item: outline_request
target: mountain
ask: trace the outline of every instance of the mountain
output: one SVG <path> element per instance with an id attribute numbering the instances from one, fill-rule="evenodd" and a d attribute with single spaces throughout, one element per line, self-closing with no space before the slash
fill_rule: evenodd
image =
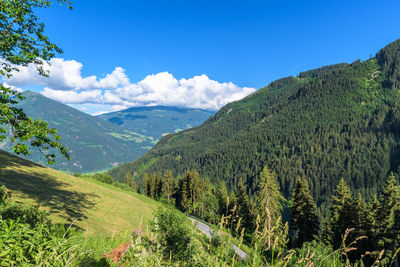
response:
<path id="1" fill-rule="evenodd" d="M 143 135 L 152 137 L 155 139 L 161 139 L 162 136 L 169 133 L 174 133 L 200 125 L 216 112 L 206 110 L 161 106 L 153 106 L 151 107 L 134 107 L 119 111 L 100 115 L 98 117 L 125 128 Z"/>
<path id="2" fill-rule="evenodd" d="M 153 218 L 152 213 L 159 205 L 156 201 L 139 194 L 122 190 L 111 185 L 107 185 L 92 179 L 83 177 L 75 177 L 27 160 L 4 151 L 0 150 L 0 185 L 4 185 L 12 191 L 12 199 L 16 201 L 27 202 L 38 204 L 42 208 L 50 212 L 50 216 L 54 221 L 69 224 L 75 220 L 74 226 L 84 229 L 88 233 L 109 236 L 126 231 L 130 232 L 143 222 L 145 223 Z"/>
<path id="3" fill-rule="evenodd" d="M 94 117 L 58 102 L 45 97 L 41 94 L 29 91 L 25 91 L 23 94 L 26 98 L 18 104 L 25 112 L 29 117 L 43 119 L 49 123 L 49 127 L 58 129 L 58 133 L 62 136 L 62 144 L 70 150 L 71 162 L 59 156 L 52 168 L 72 172 L 89 172 L 109 169 L 115 166 L 134 159 L 148 151 L 155 143 L 154 139 L 128 130 L 98 118 Z M 44 164 L 46 162 L 41 154 L 37 151 L 33 149 L 31 155 L 27 158 L 33 161 Z M 5 148 L 10 148 L 8 144 Z"/>
<path id="4" fill-rule="evenodd" d="M 255 192 L 258 178 L 264 165 L 268 165 L 277 175 L 284 197 L 290 197 L 294 186 L 296 177 L 301 176 L 307 179 L 311 190 L 321 212 L 325 212 L 332 192 L 342 176 L 353 190 L 359 191 L 367 199 L 376 193 L 389 172 L 399 172 L 400 161 L 400 39 L 379 50 L 376 57 L 363 61 L 358 60 L 350 64 L 338 64 L 304 72 L 295 77 L 288 77 L 275 81 L 242 100 L 226 105 L 201 126 L 163 137 L 156 146 L 143 156 L 131 163 L 127 163 L 108 172 L 119 180 L 123 180 L 126 173 L 133 173 L 139 181 L 143 173 L 163 172 L 168 169 L 178 175 L 189 169 L 198 170 L 203 177 L 209 177 L 212 182 L 225 181 L 230 189 L 235 189 L 239 179 L 245 180 L 249 193 Z"/>

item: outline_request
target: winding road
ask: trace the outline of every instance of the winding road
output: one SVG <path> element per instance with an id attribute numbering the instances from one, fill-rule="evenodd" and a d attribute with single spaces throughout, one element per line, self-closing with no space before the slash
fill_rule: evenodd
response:
<path id="1" fill-rule="evenodd" d="M 189 216 L 189 219 L 196 225 L 197 229 L 198 229 L 203 233 L 210 239 L 211 239 L 211 234 L 214 230 L 205 222 L 193 216 Z M 242 250 L 233 244 L 231 244 L 236 253 L 240 258 L 242 260 L 246 259 L 248 255 Z"/>

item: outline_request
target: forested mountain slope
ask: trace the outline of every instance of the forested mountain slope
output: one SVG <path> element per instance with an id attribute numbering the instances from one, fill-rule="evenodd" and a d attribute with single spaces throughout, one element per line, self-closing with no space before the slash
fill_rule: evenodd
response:
<path id="1" fill-rule="evenodd" d="M 174 133 L 200 125 L 215 113 L 207 110 L 174 107 L 162 106 L 152 106 L 150 107 L 134 107 L 123 110 L 96 116 L 100 118 L 121 126 L 129 130 L 136 132 L 145 136 L 149 136 L 155 139 L 161 139 L 162 136 L 169 133 Z"/>
<path id="2" fill-rule="evenodd" d="M 263 166 L 267 165 L 276 172 L 282 191 L 286 197 L 290 196 L 297 176 L 301 176 L 307 179 L 319 207 L 324 211 L 330 196 L 342 176 L 353 189 L 361 192 L 367 198 L 377 191 L 389 171 L 398 171 L 400 160 L 400 94 L 398 90 L 400 82 L 400 39 L 378 52 L 376 57 L 362 62 L 358 60 L 350 64 L 339 64 L 301 73 L 296 77 L 288 77 L 276 81 L 240 101 L 228 104 L 202 125 L 179 133 L 166 136 L 149 152 L 132 163 L 127 163 L 109 172 L 116 178 L 122 181 L 128 172 L 136 175 L 138 180 L 144 173 L 163 172 L 168 169 L 173 171 L 174 175 L 182 174 L 187 169 L 197 169 L 203 177 L 207 176 L 214 182 L 225 181 L 230 189 L 234 189 L 240 177 L 245 181 L 250 193 L 254 192 L 256 183 Z"/>
<path id="3" fill-rule="evenodd" d="M 153 138 L 141 135 L 87 114 L 63 104 L 45 97 L 41 94 L 29 91 L 23 93 L 25 99 L 19 103 L 27 115 L 33 118 L 39 118 L 48 122 L 50 128 L 57 128 L 62 138 L 62 143 L 70 150 L 71 162 L 58 155 L 55 165 L 50 166 L 56 169 L 73 172 L 88 172 L 109 169 L 116 165 L 133 160 L 142 155 L 152 147 L 155 142 Z M 32 148 L 32 155 L 27 159 L 43 164 L 47 162 L 43 156 L 36 150 Z M 0 148 L 9 149 L 10 144 L 0 144 Z"/>

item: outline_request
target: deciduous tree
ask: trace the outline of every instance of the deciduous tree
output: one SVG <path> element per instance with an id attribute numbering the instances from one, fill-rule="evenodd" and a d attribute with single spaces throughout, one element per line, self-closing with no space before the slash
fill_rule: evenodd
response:
<path id="1" fill-rule="evenodd" d="M 29 64 L 33 64 L 41 75 L 47 76 L 49 74 L 44 71 L 43 65 L 49 60 L 54 57 L 56 53 L 62 53 L 61 49 L 53 43 L 50 40 L 45 34 L 44 29 L 44 25 L 35 14 L 35 10 L 39 8 L 46 8 L 51 6 L 52 1 L 34 0 L 0 0 L 0 78 L 10 78 L 14 72 L 18 70 L 20 66 L 25 66 Z M 44 154 L 49 164 L 55 163 L 55 156 L 54 149 L 59 151 L 64 156 L 69 159 L 69 155 L 67 150 L 60 142 L 61 137 L 57 134 L 57 130 L 48 128 L 48 123 L 41 120 L 34 120 L 27 116 L 22 109 L 13 106 L 24 98 L 20 93 L 3 83 L 0 86 L 0 142 L 8 140 L 13 143 L 12 149 L 17 154 L 30 155 L 29 146 L 38 148 L 40 152 Z M 67 0 L 58 0 L 62 5 Z"/>

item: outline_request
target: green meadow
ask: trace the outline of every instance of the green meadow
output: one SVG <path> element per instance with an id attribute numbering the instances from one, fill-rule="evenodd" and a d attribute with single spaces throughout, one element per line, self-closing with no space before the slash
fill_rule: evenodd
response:
<path id="1" fill-rule="evenodd" d="M 137 193 L 125 191 L 114 186 L 105 184 L 90 178 L 72 176 L 26 160 L 0 150 L 0 183 L 12 191 L 12 198 L 18 202 L 29 202 L 38 204 L 41 208 L 50 212 L 50 216 L 54 221 L 73 225 L 84 230 L 88 234 L 99 234 L 109 236 L 127 231 L 131 232 L 145 224 L 152 218 L 153 211 L 159 204 L 153 200 Z"/>

